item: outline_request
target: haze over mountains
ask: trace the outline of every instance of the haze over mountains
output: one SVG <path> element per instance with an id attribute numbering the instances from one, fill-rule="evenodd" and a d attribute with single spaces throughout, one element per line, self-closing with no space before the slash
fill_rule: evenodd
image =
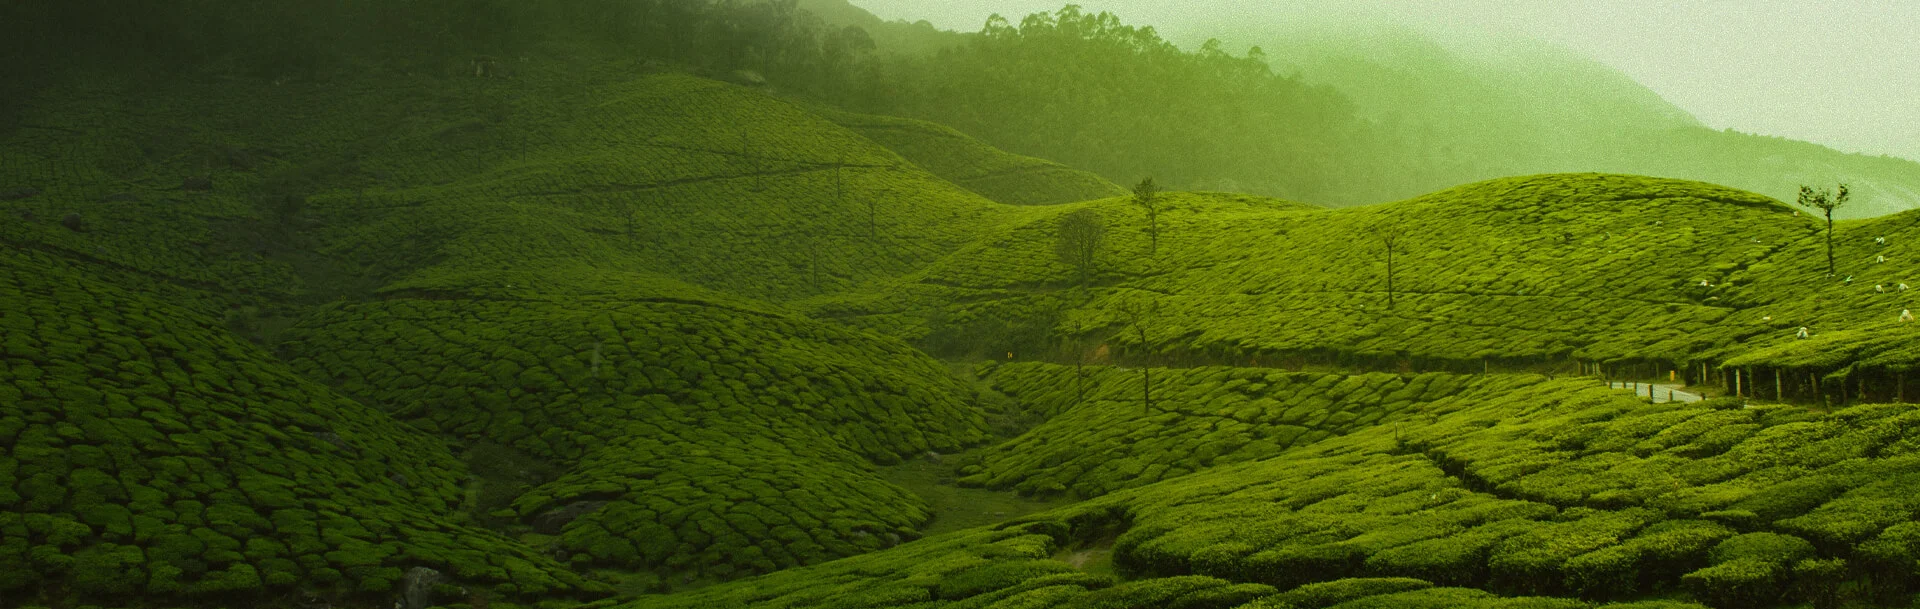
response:
<path id="1" fill-rule="evenodd" d="M 1704 128 L 1697 119 L 1615 69 L 1560 47 L 1519 37 L 1445 36 L 1377 19 L 1343 21 L 1327 16 L 1334 9 L 1311 4 L 1286 9 L 1241 10 L 1242 19 L 1215 21 L 1190 16 L 1160 31 L 1190 49 L 1217 38 L 1230 53 L 1258 46 L 1278 74 L 1298 74 L 1304 83 L 1328 86 L 1353 103 L 1360 116 L 1398 135 L 1401 151 L 1418 159 L 1415 166 L 1395 166 L 1395 173 L 1419 172 L 1426 175 L 1382 193 L 1342 192 L 1315 200 L 1334 205 L 1397 199 L 1459 183 L 1508 175 L 1568 171 L 1618 172 L 1696 179 L 1733 185 L 1792 201 L 1800 184 L 1824 180 L 1849 182 L 1865 194 L 1854 208 L 1838 212 L 1843 217 L 1867 217 L 1920 206 L 1920 164 L 1911 159 L 1849 154 L 1786 139 Z M 1248 176 L 1235 176 L 1230 183 L 1268 194 L 1298 197 L 1299 193 L 1277 191 Z M 808 1 L 825 14 L 854 15 L 849 4 L 838 0 Z M 1003 147 L 1033 153 L 1026 144 L 978 134 Z M 1374 151 L 1361 153 L 1383 167 L 1393 152 Z M 1072 163 L 1079 160 L 1057 149 L 1041 154 Z"/>

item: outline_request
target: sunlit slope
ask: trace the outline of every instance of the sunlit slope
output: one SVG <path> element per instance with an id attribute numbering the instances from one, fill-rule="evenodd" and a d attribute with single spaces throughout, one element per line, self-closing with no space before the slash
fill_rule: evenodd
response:
<path id="1" fill-rule="evenodd" d="M 1908 212 L 1884 217 L 1838 223 L 1834 236 L 1834 274 L 1828 275 L 1824 237 L 1803 241 L 1766 264 L 1756 265 L 1738 276 L 1744 280 L 1743 297 L 1771 302 L 1740 313 L 1741 325 L 1760 329 L 1718 352 L 1729 366 L 1760 375 L 1747 377 L 1747 390 L 1771 398 L 1780 395 L 1807 402 L 1828 399 L 1907 401 L 1920 394 L 1920 386 L 1908 389 L 1902 377 L 1920 366 L 1920 324 L 1901 315 L 1920 315 L 1920 259 L 1916 259 L 1916 239 L 1920 239 L 1920 213 Z M 1808 330 L 1807 338 L 1798 338 L 1802 326 Z"/>
<path id="2" fill-rule="evenodd" d="M 1510 390 L 1521 382 L 1518 377 L 1431 373 L 1418 375 L 1309 373 L 1253 368 L 1209 367 L 1152 371 L 1153 409 L 1145 409 L 1142 375 L 1138 371 L 1099 366 L 1086 368 L 1084 380 L 1076 378 L 1073 367 L 1044 364 L 1013 364 L 996 367 L 986 376 L 994 388 L 1036 410 L 1054 413 L 1045 423 L 1016 438 L 983 451 L 977 461 L 961 465 L 959 483 L 1037 493 L 1071 492 L 1085 498 L 1234 463 L 1272 458 L 1290 449 L 1375 426 L 1448 413 Z"/>
<path id="3" fill-rule="evenodd" d="M 550 528 L 577 565 L 615 566 L 716 577 L 761 573 L 898 544 L 932 516 L 922 499 L 875 476 L 870 466 L 981 442 L 986 428 L 965 389 L 938 363 L 902 344 L 819 322 L 695 301 L 640 303 L 612 301 L 398 300 L 328 308 L 309 317 L 284 346 L 298 369 L 430 430 L 475 442 L 499 442 L 561 466 L 565 474 L 512 500 L 513 519 Z"/>
<path id="4" fill-rule="evenodd" d="M 502 595 L 568 596 L 572 591 L 601 589 L 529 547 L 468 523 L 461 514 L 463 468 L 440 441 L 294 374 L 257 348 L 234 339 L 215 319 L 174 304 L 186 290 L 144 294 L 89 277 L 111 272 L 34 251 L 0 247 L 0 446 L 0 590 L 9 601 L 140 598 L 225 604 L 303 589 L 335 600 L 394 594 L 408 569 L 424 566 Z"/>
<path id="5" fill-rule="evenodd" d="M 1826 415 L 1795 408 L 1741 408 L 1737 401 L 1654 406 L 1587 380 L 1491 375 L 1474 396 L 1390 425 L 1376 425 L 1256 461 L 1237 463 L 1114 493 L 1008 525 L 947 535 L 874 554 L 631 605 L 641 607 L 759 604 L 794 607 L 985 606 L 1156 607 L 1586 607 L 1657 597 L 1646 607 L 1762 607 L 1829 599 L 1898 599 L 1916 582 L 1914 517 L 1920 411 L 1905 405 L 1862 406 Z M 1106 540 L 1122 584 L 1076 569 L 1087 552 L 1103 554 Z M 1208 402 L 1175 402 L 1178 416 L 1193 418 Z M 1055 429 L 1059 441 L 1075 432 Z"/>
<path id="6" fill-rule="evenodd" d="M 1122 198 L 1062 208 L 987 238 L 982 243 L 896 284 L 890 296 L 861 301 L 850 297 L 818 306 L 821 313 L 919 338 L 982 316 L 1042 318 L 1058 310 L 1057 333 L 1103 339 L 1126 324 L 1115 311 L 1126 301 L 1151 301 L 1159 310 L 1146 321 L 1154 351 L 1237 361 L 1260 356 L 1449 361 L 1667 358 L 1680 360 L 1701 346 L 1699 335 L 1760 297 L 1724 287 L 1739 271 L 1813 235 L 1813 223 L 1768 198 L 1705 184 L 1624 176 L 1579 174 L 1514 178 L 1469 185 L 1405 202 L 1349 209 L 1276 208 L 1170 194 L 1157 256 L 1150 254 L 1143 212 Z M 1088 296 L 1075 291 L 1073 270 L 1055 254 L 1057 217 L 1084 207 L 1103 216 L 1109 235 Z M 1384 245 L 1373 235 L 1376 228 L 1405 231 L 1395 258 L 1393 307 L 1389 309 Z M 934 303 L 947 308 L 935 317 L 920 311 Z"/>
<path id="7" fill-rule="evenodd" d="M 945 179 L 995 201 L 1016 205 L 1042 205 L 1074 202 L 1118 196 L 1126 193 L 1125 189 L 1092 173 L 1076 170 L 1050 161 L 1007 153 L 944 126 L 920 120 L 821 110 L 823 116 L 882 145 Z"/>

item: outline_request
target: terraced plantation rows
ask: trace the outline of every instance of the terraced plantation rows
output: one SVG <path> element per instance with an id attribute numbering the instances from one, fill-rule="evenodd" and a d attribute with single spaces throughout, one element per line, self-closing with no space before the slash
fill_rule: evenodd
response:
<path id="1" fill-rule="evenodd" d="M 389 593 L 415 568 L 428 568 L 504 599 L 531 595 L 552 598 L 606 589 L 534 550 L 459 518 L 462 468 L 439 440 L 293 374 L 267 354 L 184 308 L 87 277 L 87 269 L 44 254 L 0 249 L 0 322 L 5 329 L 0 389 L 0 438 L 8 448 L 0 463 L 0 565 L 0 589 L 11 604 L 80 599 L 113 602 L 145 597 L 225 604 L 298 585 L 324 596 Z"/>
<path id="2" fill-rule="evenodd" d="M 855 114 L 823 108 L 817 110 L 821 115 L 882 145 L 949 181 L 997 202 L 1015 205 L 1040 205 L 1070 203 L 1125 195 L 1127 190 L 1095 174 L 1077 170 L 1047 160 L 1015 155 L 996 149 L 949 128 L 933 123 L 903 118 Z"/>
<path id="3" fill-rule="evenodd" d="M 1149 253 L 1144 213 L 1122 198 L 1051 209 L 868 296 L 853 294 L 809 301 L 815 313 L 930 343 L 979 320 L 1115 347 L 1138 359 L 1149 355 L 1181 361 L 1296 366 L 1314 362 L 1382 368 L 1477 370 L 1494 363 L 1580 372 L 1587 363 L 1675 370 L 1694 381 L 1733 382 L 1718 369 L 1728 361 L 1787 367 L 1846 380 L 1854 370 L 1872 368 L 1878 399 L 1895 399 L 1895 381 L 1915 367 L 1902 346 L 1916 326 L 1898 321 L 1920 282 L 1920 270 L 1900 252 L 1920 215 L 1905 214 L 1843 224 L 1835 237 L 1841 273 L 1825 278 L 1823 243 L 1814 220 L 1770 199 L 1705 184 L 1623 176 L 1561 175 L 1495 180 L 1386 206 L 1325 210 L 1176 194 L 1167 197 L 1159 255 Z M 1074 269 L 1054 255 L 1056 219 L 1083 207 L 1099 213 L 1109 230 L 1091 287 L 1075 292 Z M 1389 305 L 1384 248 L 1376 233 L 1389 227 L 1406 232 L 1395 253 L 1393 304 Z M 1053 346 L 1014 332 L 979 351 L 1035 353 Z M 1144 346 L 1131 319 L 1119 313 L 1130 303 L 1152 304 Z M 1796 338 L 1806 326 L 1813 343 Z"/>
<path id="4" fill-rule="evenodd" d="M 721 576 L 767 571 L 863 552 L 917 537 L 916 529 L 931 517 L 921 499 L 876 477 L 869 463 L 888 463 L 983 441 L 985 425 L 960 384 L 937 363 L 895 342 L 805 320 L 693 303 L 654 304 L 396 300 L 317 311 L 283 343 L 294 368 L 432 431 L 463 440 L 506 445 L 561 466 L 565 473 L 492 509 L 511 510 L 513 518 L 549 529 L 574 562 Z"/>
<path id="5" fill-rule="evenodd" d="M 1487 392 L 1505 389 L 1511 378 L 1462 376 L 1433 373 L 1416 375 L 1292 373 L 1265 369 L 1214 367 L 1166 370 L 1152 376 L 1154 408 L 1147 410 L 1142 391 L 1145 381 L 1138 372 L 1096 366 L 1083 382 L 1071 367 L 1042 364 L 1013 364 L 995 367 L 988 377 L 994 388 L 1054 416 L 1019 438 L 991 447 L 976 463 L 961 466 L 959 483 L 1013 488 L 1030 493 L 1072 492 L 1081 496 L 1093 496 L 1168 479 L 1217 466 L 1274 458 L 1289 449 L 1375 426 L 1392 425 L 1411 418 L 1428 419 L 1466 406 Z"/>
<path id="6" fill-rule="evenodd" d="M 1913 407 L 1901 405 L 1913 360 L 1914 213 L 1841 224 L 1831 278 L 1815 221 L 1774 200 L 1711 185 L 1631 176 L 1553 175 L 1487 181 L 1397 203 L 1344 210 L 1228 193 L 1165 193 L 1157 252 L 1126 190 L 1079 170 L 995 150 L 939 125 L 820 108 L 770 92 L 627 64 L 590 66 L 512 57 L 502 78 L 367 74 L 333 83 L 164 83 L 133 105 L 121 83 L 79 81 L 46 91 L 0 146 L 0 578 L 0 606 L 543 607 L 1414 607 L 1685 608 L 1908 603 L 1916 580 Z M 1062 507 L 932 536 L 936 505 L 879 469 L 913 460 L 933 484 L 1061 502 Z M 1689 381 L 1802 406 L 1724 399 L 1654 407 L 1585 375 L 1676 371 Z M 1084 285 L 1057 245 L 1064 219 L 1085 212 L 1104 222 L 1105 238 Z M 1403 231 L 1388 294 L 1383 231 Z"/>
<path id="7" fill-rule="evenodd" d="M 1736 400 L 1654 406 L 1585 380 L 1492 375 L 1475 391 L 1396 425 L 1378 425 L 1283 452 L 1274 458 L 1233 464 L 1116 492 L 1000 527 L 1001 534 L 1041 534 L 1047 561 L 1016 565 L 993 561 L 991 539 L 955 533 L 859 559 L 632 605 L 643 607 L 739 602 L 792 607 L 962 606 L 1193 607 L 1588 607 L 1614 602 L 1682 595 L 1714 607 L 1769 606 L 1783 602 L 1898 602 L 1914 585 L 1912 476 L 1915 437 L 1906 423 L 1920 414 L 1912 406 L 1864 406 L 1824 415 L 1790 407 L 1742 408 Z M 1077 548 L 1108 547 L 1121 580 L 1090 581 L 1068 563 Z M 1159 427 L 1149 420 L 1104 426 L 1134 433 Z M 1183 452 L 1203 452 L 1209 438 L 1193 437 L 1177 444 Z M 1620 606 L 1693 606 L 1676 600 Z M 892 554 L 899 572 L 877 567 Z M 1193 385 L 1174 382 L 1171 395 Z"/>

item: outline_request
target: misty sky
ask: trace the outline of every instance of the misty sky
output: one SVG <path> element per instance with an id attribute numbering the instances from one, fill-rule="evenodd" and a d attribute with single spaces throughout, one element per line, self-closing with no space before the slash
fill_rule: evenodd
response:
<path id="1" fill-rule="evenodd" d="M 1557 43 L 1614 66 L 1713 127 L 1813 141 L 1849 152 L 1896 155 L 1920 161 L 1920 0 L 1080 0 L 1088 10 L 1112 10 L 1129 23 L 1157 26 L 1169 39 L 1188 45 L 1207 36 L 1209 29 L 1252 20 L 1363 23 L 1385 19 L 1448 35 L 1515 33 Z M 885 19 L 928 20 L 945 29 L 975 31 L 996 11 L 1017 23 L 1025 14 L 1060 8 L 1068 0 L 851 0 Z"/>

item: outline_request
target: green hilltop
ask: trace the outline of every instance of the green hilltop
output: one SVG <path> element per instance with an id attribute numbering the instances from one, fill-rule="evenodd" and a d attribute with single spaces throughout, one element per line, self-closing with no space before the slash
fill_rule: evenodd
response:
<path id="1" fill-rule="evenodd" d="M 776 72 L 771 86 L 722 63 L 593 55 L 591 42 L 549 40 L 520 55 L 368 64 L 364 71 L 192 71 L 146 80 L 81 70 L 6 101 L 0 161 L 0 608 L 335 607 L 1329 608 L 1409 607 L 1662 609 L 1909 605 L 1920 585 L 1915 418 L 1905 381 L 1920 364 L 1911 310 L 1920 211 L 1839 222 L 1829 276 L 1822 220 L 1765 195 L 1708 183 L 1620 174 L 1538 174 L 1474 182 L 1393 203 L 1335 208 L 1248 193 L 1160 192 L 1157 237 L 1130 189 L 1087 169 L 1003 150 L 950 127 L 823 95 Z M 1091 219 L 1105 230 L 1085 273 L 1064 260 L 1061 227 Z M 1597 379 L 1684 384 L 1705 401 L 1655 404 Z M 1280 79 L 1267 89 L 1338 108 L 1336 95 Z M 1213 54 L 1174 63 L 1265 74 L 1242 58 Z M 1269 191 L 1334 192 L 1336 186 L 1281 180 Z M 1341 138 L 1305 128 L 1279 147 Z M 566 15 L 607 16 L 583 0 Z M 1144 53 L 1174 53 L 1141 35 Z"/>

